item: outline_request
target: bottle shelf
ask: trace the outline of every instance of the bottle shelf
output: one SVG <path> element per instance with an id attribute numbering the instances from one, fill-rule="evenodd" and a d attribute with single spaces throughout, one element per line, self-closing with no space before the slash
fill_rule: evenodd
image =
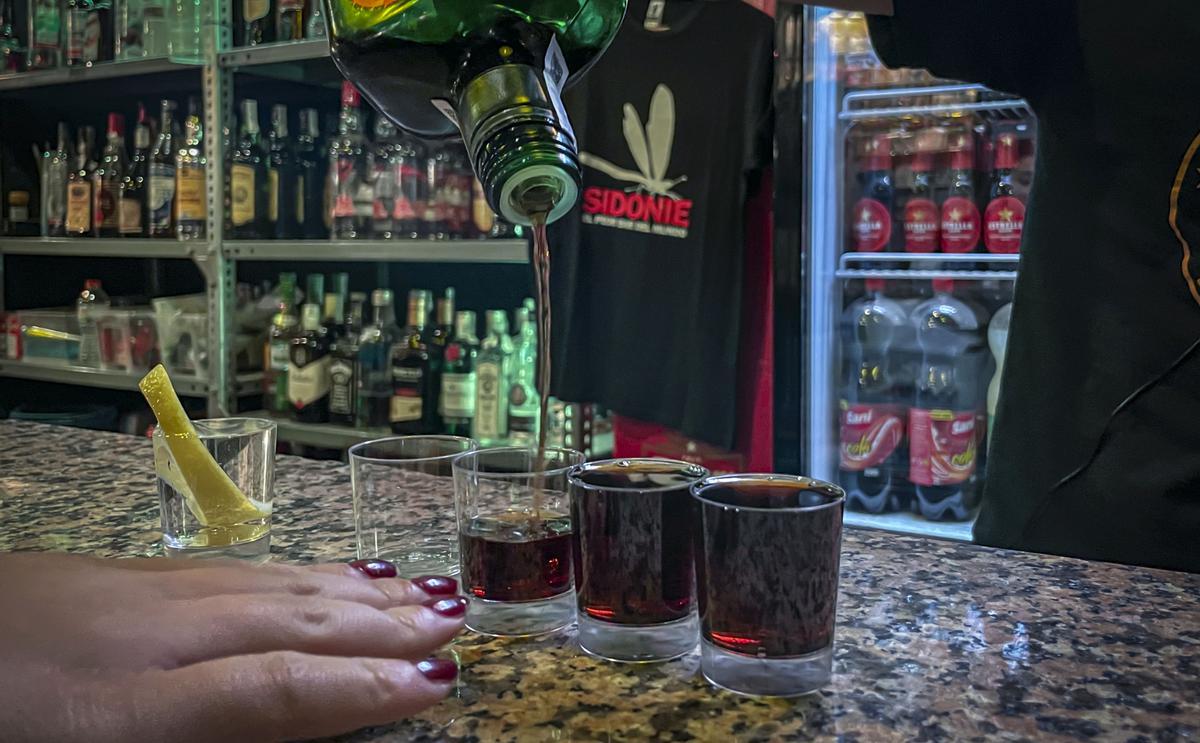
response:
<path id="1" fill-rule="evenodd" d="M 143 374 L 78 366 L 45 364 L 27 361 L 0 360 L 0 377 L 6 378 L 32 380 L 97 388 L 136 391 Z M 207 395 L 208 385 L 206 380 L 178 375 L 174 375 L 171 380 L 177 392 L 183 396 L 202 397 Z"/>
<path id="2" fill-rule="evenodd" d="M 241 47 L 221 52 L 218 56 L 218 65 L 227 68 L 237 68 L 329 58 L 329 41 L 323 38 L 299 41 L 271 43 L 250 47 Z"/>
<path id="3" fill-rule="evenodd" d="M 277 425 L 277 437 L 279 441 L 308 446 L 343 450 L 360 442 L 393 435 L 389 428 L 363 429 L 326 423 L 303 423 L 263 410 L 258 410 L 238 414 L 247 417 L 265 418 L 275 421 Z"/>
<path id="4" fill-rule="evenodd" d="M 870 514 L 846 510 L 844 516 L 844 521 L 846 525 L 862 528 L 870 528 L 900 533 L 919 535 L 966 542 L 973 542 L 973 531 L 974 519 L 967 522 L 942 522 L 930 521 L 908 512 L 901 512 L 882 514 Z"/>
<path id="5" fill-rule="evenodd" d="M 933 86 L 854 91 L 844 95 L 838 118 L 843 121 L 972 112 L 987 114 L 999 118 L 1013 118 L 1032 117 L 1032 110 L 1025 100 L 995 92 L 980 85 L 941 85 Z M 936 102 L 930 99 L 959 98 L 962 100 Z"/>
<path id="6" fill-rule="evenodd" d="M 0 254 L 19 255 L 94 257 L 159 258 L 192 258 L 205 255 L 208 244 L 204 241 L 181 241 L 165 239 L 79 238 L 51 238 L 31 237 L 27 238 L 0 238 Z"/>
<path id="7" fill-rule="evenodd" d="M 908 279 L 929 280 L 941 278 L 960 280 L 1016 280 L 1019 254 L 999 254 L 977 253 L 952 254 L 936 253 L 925 254 L 915 253 L 856 253 L 850 252 L 841 254 L 835 276 L 839 279 Z"/>
<path id="8" fill-rule="evenodd" d="M 11 73 L 0 75 L 0 92 L 14 90 L 29 89 L 105 79 L 134 77 L 138 76 L 183 70 L 199 69 L 198 65 L 177 62 L 165 57 L 155 58 L 101 62 L 88 67 L 62 67 L 53 69 Z"/>
<path id="9" fill-rule="evenodd" d="M 225 256 L 236 260 L 339 261 L 438 263 L 525 264 L 529 262 L 529 247 L 524 239 L 497 239 L 417 240 L 354 240 L 346 241 L 310 240 L 223 241 L 222 248 Z"/>

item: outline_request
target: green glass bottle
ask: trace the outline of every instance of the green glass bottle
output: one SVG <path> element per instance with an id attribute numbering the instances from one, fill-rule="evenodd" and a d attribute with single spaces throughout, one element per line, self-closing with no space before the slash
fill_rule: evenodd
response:
<path id="1" fill-rule="evenodd" d="M 324 0 L 329 23 L 333 58 L 344 75 L 355 83 L 376 107 L 403 128 L 422 137 L 444 137 L 454 133 L 456 123 L 492 209 L 512 223 L 528 226 L 535 215 L 553 221 L 571 209 L 579 193 L 580 169 L 576 142 L 560 98 L 562 88 L 596 61 L 620 28 L 627 0 L 355 0 Z"/>

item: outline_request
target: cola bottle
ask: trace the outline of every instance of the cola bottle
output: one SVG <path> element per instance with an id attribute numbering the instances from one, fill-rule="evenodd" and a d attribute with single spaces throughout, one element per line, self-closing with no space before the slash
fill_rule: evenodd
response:
<path id="1" fill-rule="evenodd" d="M 854 510 L 876 513 L 898 510 L 906 504 L 904 471 L 908 458 L 904 443 L 906 427 L 905 381 L 900 375 L 901 357 L 912 344 L 912 327 L 902 306 L 885 294 L 885 282 L 879 278 L 866 281 L 867 295 L 852 303 L 843 313 L 841 323 L 843 385 L 840 407 L 839 481 L 846 492 L 846 506 Z"/>
<path id="2" fill-rule="evenodd" d="M 968 520 L 978 503 L 980 492 L 978 469 L 986 384 L 984 380 L 986 356 L 981 316 L 970 304 L 954 296 L 954 282 L 946 279 L 933 280 L 934 296 L 914 308 L 912 318 L 921 355 L 915 380 L 914 401 L 908 415 L 909 480 L 914 484 L 917 511 L 930 520 Z"/>

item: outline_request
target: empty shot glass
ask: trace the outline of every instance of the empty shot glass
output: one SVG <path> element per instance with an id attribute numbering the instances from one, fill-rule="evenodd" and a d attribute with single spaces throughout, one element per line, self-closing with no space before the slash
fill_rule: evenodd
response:
<path id="1" fill-rule="evenodd" d="M 541 462 L 534 447 L 509 447 L 472 451 L 454 461 L 455 501 L 460 546 L 461 584 L 472 598 L 467 614 L 467 627 L 482 634 L 502 636 L 525 636 L 541 634 L 566 627 L 575 620 L 572 568 L 571 522 L 567 492 L 567 472 L 584 459 L 579 451 L 548 447 Z"/>
<path id="2" fill-rule="evenodd" d="M 401 577 L 412 578 L 424 575 L 456 575 L 458 571 L 458 543 L 456 537 L 452 464 L 454 458 L 477 447 L 472 439 L 453 436 L 417 435 L 383 438 L 354 445 L 349 450 L 357 558 L 383 558 L 393 563 Z"/>
<path id="3" fill-rule="evenodd" d="M 750 695 L 794 696 L 812 692 L 827 684 L 831 678 L 844 496 L 842 489 L 829 483 L 798 476 L 748 474 L 707 477 L 692 488 L 699 509 L 696 537 L 696 566 L 701 635 L 701 669 L 706 678 L 715 686 Z"/>
<path id="4" fill-rule="evenodd" d="M 690 487 L 709 474 L 705 468 L 685 462 L 661 459 L 616 459 L 587 463 L 572 470 L 569 477 L 572 514 L 575 532 L 575 573 L 580 645 L 585 652 L 610 660 L 632 662 L 659 661 L 678 657 L 695 649 L 698 639 L 693 562 L 693 500 Z"/>
<path id="5" fill-rule="evenodd" d="M 271 520 L 274 496 L 274 470 L 276 443 L 276 424 L 272 420 L 249 418 L 224 418 L 192 421 L 200 440 L 222 469 L 247 498 L 260 515 L 226 522 L 214 517 L 229 512 L 229 508 L 213 508 L 221 504 L 210 503 L 213 493 L 193 493 L 171 452 L 161 428 L 156 428 L 152 439 L 165 555 L 169 557 L 229 557 L 259 561 L 269 559 Z"/>

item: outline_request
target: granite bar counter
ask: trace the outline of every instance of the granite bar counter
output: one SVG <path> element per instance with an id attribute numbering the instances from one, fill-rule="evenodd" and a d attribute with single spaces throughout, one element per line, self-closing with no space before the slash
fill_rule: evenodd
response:
<path id="1" fill-rule="evenodd" d="M 917 740 L 1099 740 L 1168 741 L 1200 739 L 1200 576 L 998 550 L 851 528 L 844 538 L 834 682 L 821 692 L 793 700 L 755 700 L 712 689 L 698 673 L 698 654 L 660 665 L 634 666 L 602 662 L 579 652 L 569 631 L 535 640 L 495 640 L 465 634 L 453 648 L 463 667 L 456 695 L 413 721 L 352 734 L 344 740 L 555 741 L 665 740 L 750 741 L 833 739 L 852 741 Z M 114 557 L 159 555 L 158 512 L 150 442 L 135 437 L 0 421 L 0 550 L 62 550 Z M 354 558 L 349 473 L 344 465 L 281 457 L 277 464 L 273 559 L 299 562 L 348 560 Z"/>

